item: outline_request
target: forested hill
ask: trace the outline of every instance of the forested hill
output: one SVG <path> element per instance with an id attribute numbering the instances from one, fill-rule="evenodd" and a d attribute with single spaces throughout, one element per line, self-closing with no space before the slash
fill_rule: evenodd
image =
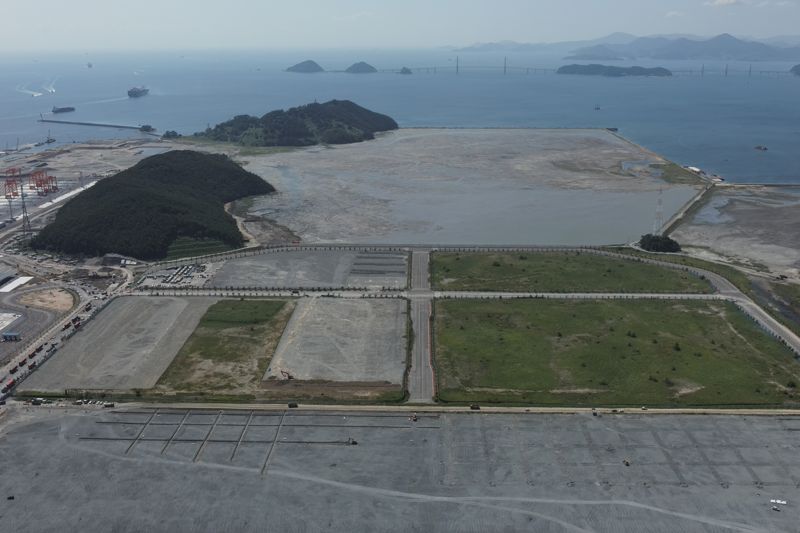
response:
<path id="1" fill-rule="evenodd" d="M 243 239 L 233 218 L 224 211 L 224 204 L 243 197 L 274 192 L 274 188 L 259 177 L 243 169 L 226 156 L 188 151 L 172 151 L 144 159 L 134 166 L 98 183 L 67 202 L 58 212 L 54 221 L 43 229 L 32 241 L 32 247 L 68 253 L 96 256 L 112 252 L 147 260 L 165 258 L 169 246 L 179 237 L 220 241 L 231 247 L 242 246 Z"/>
<path id="2" fill-rule="evenodd" d="M 614 77 L 637 76 L 644 76 L 667 77 L 672 76 L 672 72 L 663 67 L 647 68 L 635 66 L 631 67 L 624 67 L 600 65 L 599 64 L 583 65 L 574 64 L 561 67 L 557 70 L 557 74 L 588 75 Z"/>
<path id="3" fill-rule="evenodd" d="M 392 118 L 366 109 L 350 101 L 344 100 L 332 100 L 323 104 L 315 103 L 289 109 L 273 111 L 259 118 L 247 115 L 240 115 L 229 121 L 220 124 L 196 135 L 219 141 L 236 143 L 247 146 L 307 146 L 319 144 L 347 144 L 372 139 L 375 133 L 397 129 L 398 125 Z"/>

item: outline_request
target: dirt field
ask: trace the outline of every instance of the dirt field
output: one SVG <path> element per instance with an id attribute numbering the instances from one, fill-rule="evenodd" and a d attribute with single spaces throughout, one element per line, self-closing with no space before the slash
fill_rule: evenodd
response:
<path id="1" fill-rule="evenodd" d="M 74 298 L 71 293 L 63 289 L 43 289 L 43 290 L 29 292 L 21 296 L 18 300 L 20 304 L 36 308 L 59 312 L 69 311 L 74 306 Z"/>
<path id="2" fill-rule="evenodd" d="M 651 165 L 665 164 L 663 159 L 604 130 L 403 129 L 379 136 L 375 141 L 335 147 L 317 147 L 266 156 L 247 156 L 247 168 L 276 186 L 278 193 L 249 200 L 248 216 L 259 221 L 247 224 L 248 231 L 267 243 L 275 234 L 262 229 L 269 219 L 308 242 L 467 244 L 603 244 L 628 242 L 651 230 L 660 192 L 667 218 L 695 194 L 695 186 L 667 183 Z"/>
<path id="3" fill-rule="evenodd" d="M 23 384 L 22 391 L 60 392 L 66 389 L 109 389 L 122 390 L 151 388 L 168 366 L 207 309 L 216 300 L 209 298 L 136 297 L 122 297 L 114 301 L 70 340 L 46 363 Z"/>
<path id="4" fill-rule="evenodd" d="M 406 302 L 402 300 L 352 300 L 315 298 L 301 300 L 286 329 L 271 363 L 264 376 L 266 382 L 283 379 L 281 371 L 289 372 L 298 381 L 318 380 L 323 381 L 402 384 L 406 365 Z"/>
<path id="5" fill-rule="evenodd" d="M 793 277 L 800 277 L 800 193 L 800 187 L 769 187 L 754 185 L 755 186 L 717 187 L 707 203 L 672 233 L 672 237 L 679 241 L 689 252 L 702 258 L 722 260 L 744 266 L 756 271 L 768 271 Z"/>
<path id="6" fill-rule="evenodd" d="M 181 393 L 202 393 L 258 396 L 263 375 L 295 307 L 295 301 L 263 300 L 222 300 L 209 309 L 169 367 L 159 380 L 155 392 L 168 394 Z"/>

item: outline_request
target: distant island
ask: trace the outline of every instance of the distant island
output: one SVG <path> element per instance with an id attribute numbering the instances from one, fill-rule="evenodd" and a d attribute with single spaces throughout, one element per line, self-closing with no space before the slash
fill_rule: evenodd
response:
<path id="1" fill-rule="evenodd" d="M 304 73 L 315 73 L 324 72 L 324 70 L 319 64 L 312 60 L 306 60 L 290 67 L 286 69 L 287 72 Z"/>
<path id="2" fill-rule="evenodd" d="M 625 67 L 609 66 L 597 64 L 583 65 L 574 64 L 561 67 L 557 70 L 557 74 L 587 75 L 613 77 L 642 76 L 666 77 L 673 76 L 670 70 L 661 67 L 649 68 L 635 66 L 633 67 Z"/>
<path id="3" fill-rule="evenodd" d="M 166 258 L 170 245 L 177 240 L 202 243 L 206 246 L 210 243 L 223 250 L 242 246 L 243 238 L 234 219 L 224 210 L 224 204 L 244 197 L 274 192 L 274 188 L 258 176 L 244 170 L 226 156 L 188 151 L 172 151 L 144 159 L 134 166 L 85 190 L 66 203 L 58 212 L 54 220 L 30 241 L 33 248 L 93 256 L 115 253 L 146 260 Z"/>
<path id="4" fill-rule="evenodd" d="M 345 144 L 364 141 L 375 138 L 373 133 L 397 129 L 398 125 L 392 118 L 366 109 L 350 101 L 344 100 L 332 100 L 323 104 L 315 103 L 289 109 L 273 111 L 259 118 L 247 115 L 240 115 L 196 135 L 218 141 L 231 142 L 247 146 L 307 146 L 319 144 Z"/>
<path id="5" fill-rule="evenodd" d="M 402 68 L 399 72 L 399 73 L 404 75 L 408 75 L 412 74 L 412 70 L 407 67 L 402 67 Z"/>
<path id="6" fill-rule="evenodd" d="M 800 76 L 800 64 L 799 64 L 795 66 L 789 71 L 795 75 Z"/>
<path id="7" fill-rule="evenodd" d="M 369 64 L 364 62 L 358 62 L 347 68 L 345 72 L 353 74 L 365 74 L 376 73 L 378 72 L 376 68 Z"/>

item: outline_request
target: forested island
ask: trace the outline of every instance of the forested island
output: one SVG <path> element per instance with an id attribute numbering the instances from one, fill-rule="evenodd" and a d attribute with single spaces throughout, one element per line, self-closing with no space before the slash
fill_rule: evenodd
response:
<path id="1" fill-rule="evenodd" d="M 224 204 L 244 197 L 274 192 L 274 188 L 258 176 L 244 170 L 226 156 L 188 151 L 172 151 L 144 159 L 134 166 L 85 190 L 66 203 L 58 212 L 54 221 L 43 229 L 31 242 L 32 248 L 93 256 L 115 253 L 147 260 L 164 259 L 171 244 L 179 238 L 221 243 L 230 248 L 242 246 L 243 238 L 234 219 L 224 210 Z"/>
<path id="2" fill-rule="evenodd" d="M 672 72 L 667 69 L 662 67 L 648 68 L 635 66 L 631 67 L 623 67 L 602 65 L 598 64 L 584 65 L 573 64 L 571 65 L 563 66 L 557 70 L 557 74 L 587 75 L 613 77 L 641 76 L 667 77 L 672 76 Z"/>
<path id="3" fill-rule="evenodd" d="M 347 68 L 345 72 L 353 74 L 365 74 L 378 73 L 377 69 L 373 66 L 367 63 L 363 62 L 358 62 Z"/>
<path id="4" fill-rule="evenodd" d="M 799 64 L 795 66 L 789 71 L 795 75 L 800 76 L 800 64 Z"/>
<path id="5" fill-rule="evenodd" d="M 319 64 L 312 60 L 307 60 L 287 68 L 287 72 L 302 73 L 315 73 L 324 72 L 324 70 Z"/>
<path id="6" fill-rule="evenodd" d="M 315 103 L 289 109 L 273 111 L 259 118 L 247 115 L 240 115 L 196 135 L 218 141 L 237 143 L 246 146 L 309 146 L 319 144 L 347 144 L 372 139 L 375 133 L 397 129 L 398 125 L 392 118 L 366 109 L 348 100 L 332 100 L 325 103 Z"/>

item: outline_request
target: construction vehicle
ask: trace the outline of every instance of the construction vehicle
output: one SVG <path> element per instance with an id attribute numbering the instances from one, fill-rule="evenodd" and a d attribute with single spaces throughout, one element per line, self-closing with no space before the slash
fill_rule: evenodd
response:
<path id="1" fill-rule="evenodd" d="M 284 379 L 289 380 L 293 380 L 294 378 L 294 376 L 288 372 L 283 370 L 280 370 L 280 372 Z"/>

